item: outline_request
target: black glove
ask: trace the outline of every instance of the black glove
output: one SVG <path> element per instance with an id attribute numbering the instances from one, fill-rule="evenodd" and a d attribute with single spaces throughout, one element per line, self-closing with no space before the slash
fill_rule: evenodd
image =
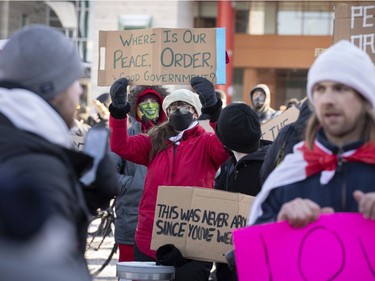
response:
<path id="1" fill-rule="evenodd" d="M 208 108 L 215 106 L 218 100 L 216 96 L 215 90 L 213 84 L 208 80 L 202 77 L 193 77 L 191 80 L 191 85 L 192 87 L 196 92 L 199 96 L 203 109 Z"/>
<path id="2" fill-rule="evenodd" d="M 128 80 L 125 78 L 118 78 L 112 85 L 110 89 L 110 93 L 113 107 L 117 108 L 118 109 L 124 109 L 127 105 L 127 92 Z"/>
<path id="3" fill-rule="evenodd" d="M 87 186 L 83 186 L 83 190 L 85 199 L 89 210 L 92 215 L 96 214 L 96 210 L 99 208 L 103 208 L 109 205 L 110 200 L 120 193 L 120 185 L 118 179 L 116 167 L 110 154 L 106 154 L 103 158 L 99 163 L 96 173 L 96 179 L 91 185 Z"/>
<path id="4" fill-rule="evenodd" d="M 236 272 L 236 264 L 235 259 L 234 250 L 232 250 L 230 251 L 225 254 L 225 256 L 229 269 L 233 272 Z"/>
<path id="5" fill-rule="evenodd" d="M 162 265 L 179 267 L 189 262 L 190 260 L 184 258 L 181 253 L 179 249 L 177 248 L 172 244 L 167 244 L 162 246 L 161 246 L 157 249 L 156 254 L 156 264 L 158 265 Z"/>

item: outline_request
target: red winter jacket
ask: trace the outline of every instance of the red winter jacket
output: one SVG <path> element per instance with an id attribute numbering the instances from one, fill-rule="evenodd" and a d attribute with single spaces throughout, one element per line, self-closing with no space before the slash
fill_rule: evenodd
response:
<path id="1" fill-rule="evenodd" d="M 213 188 L 215 174 L 221 164 L 225 162 L 229 156 L 214 133 L 207 132 L 199 124 L 188 131 L 185 131 L 179 145 L 174 145 L 156 155 L 154 159 L 150 161 L 149 156 L 151 149 L 151 140 L 149 136 L 143 134 L 132 136 L 128 136 L 126 127 L 127 119 L 116 119 L 111 116 L 109 125 L 112 130 L 110 141 L 111 150 L 125 159 L 135 163 L 147 166 L 148 172 L 145 179 L 144 192 L 140 202 L 138 222 L 135 238 L 138 247 L 143 253 L 155 258 L 155 251 L 150 249 L 154 215 L 156 204 L 157 191 L 160 185 L 179 186 L 193 186 Z"/>

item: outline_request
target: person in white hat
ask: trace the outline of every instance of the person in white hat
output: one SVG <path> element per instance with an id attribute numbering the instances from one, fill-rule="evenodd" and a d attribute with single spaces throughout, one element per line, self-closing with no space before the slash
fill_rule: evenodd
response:
<path id="1" fill-rule="evenodd" d="M 252 207 L 248 224 L 287 220 L 293 227 L 303 227 L 317 219 L 322 212 L 360 212 L 367 218 L 375 220 L 375 187 L 373 183 L 375 179 L 375 119 L 374 115 L 375 99 L 375 69 L 374 64 L 366 53 L 348 41 L 343 40 L 333 45 L 317 58 L 311 67 L 308 74 L 307 93 L 314 110 L 306 130 L 306 140 L 294 146 L 294 153 L 287 155 L 283 162 L 270 174 L 257 197 Z"/>
<path id="2" fill-rule="evenodd" d="M 110 142 L 112 151 L 129 161 L 146 166 L 148 170 L 145 180 L 144 191 L 139 206 L 138 223 L 135 236 L 135 260 L 140 261 L 149 261 L 157 259 L 157 251 L 151 250 L 152 229 L 156 205 L 156 199 L 159 186 L 167 185 L 172 186 L 192 186 L 208 188 L 213 188 L 215 174 L 219 167 L 229 156 L 221 143 L 214 133 L 208 132 L 198 123 L 197 119 L 202 112 L 210 114 L 211 127 L 215 128 L 222 106 L 221 100 L 217 98 L 212 83 L 206 79 L 198 77 L 192 79 L 191 84 L 197 93 L 184 89 L 175 90 L 164 99 L 162 107 L 167 117 L 168 121 L 151 129 L 147 134 L 141 134 L 133 136 L 127 136 L 127 114 L 130 110 L 130 106 L 127 100 L 127 91 L 128 81 L 125 77 L 115 81 L 110 90 L 113 103 L 109 106 L 110 116 L 110 127 L 112 131 Z M 175 253 L 176 258 L 168 258 L 168 263 L 163 263 L 163 255 L 158 257 L 159 263 L 176 266 L 176 281 L 187 280 L 208 280 L 211 267 L 210 262 L 196 261 L 186 262 L 175 248 L 168 248 L 168 254 Z"/>

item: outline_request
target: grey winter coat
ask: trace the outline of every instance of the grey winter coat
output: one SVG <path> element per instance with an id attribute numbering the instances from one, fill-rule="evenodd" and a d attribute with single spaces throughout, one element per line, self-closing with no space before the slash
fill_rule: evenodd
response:
<path id="1" fill-rule="evenodd" d="M 134 245 L 134 239 L 138 218 L 138 205 L 143 192 L 144 180 L 148 169 L 144 165 L 133 164 L 135 163 L 123 159 L 115 153 L 113 153 L 118 172 L 119 181 L 121 186 L 121 190 L 116 199 L 115 241 L 119 244 Z M 141 133 L 141 124 L 131 117 L 131 126 L 128 130 L 129 135 L 135 135 Z"/>

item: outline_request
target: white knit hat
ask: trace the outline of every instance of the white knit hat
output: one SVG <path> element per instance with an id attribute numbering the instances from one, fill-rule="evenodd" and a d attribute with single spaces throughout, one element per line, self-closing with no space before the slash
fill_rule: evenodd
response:
<path id="1" fill-rule="evenodd" d="M 163 102 L 162 107 L 165 113 L 167 114 L 166 109 L 173 103 L 178 101 L 182 101 L 187 103 L 193 106 L 195 109 L 199 117 L 201 114 L 201 110 L 202 106 L 199 98 L 198 95 L 187 89 L 179 89 L 174 91 L 165 98 Z"/>
<path id="2" fill-rule="evenodd" d="M 310 68 L 308 73 L 307 94 L 310 101 L 314 106 L 314 102 L 312 98 L 312 89 L 315 84 L 322 81 L 331 81 L 341 83 L 354 89 L 370 102 L 375 109 L 375 66 L 368 55 L 358 47 L 346 40 L 341 40 L 320 54 Z"/>

